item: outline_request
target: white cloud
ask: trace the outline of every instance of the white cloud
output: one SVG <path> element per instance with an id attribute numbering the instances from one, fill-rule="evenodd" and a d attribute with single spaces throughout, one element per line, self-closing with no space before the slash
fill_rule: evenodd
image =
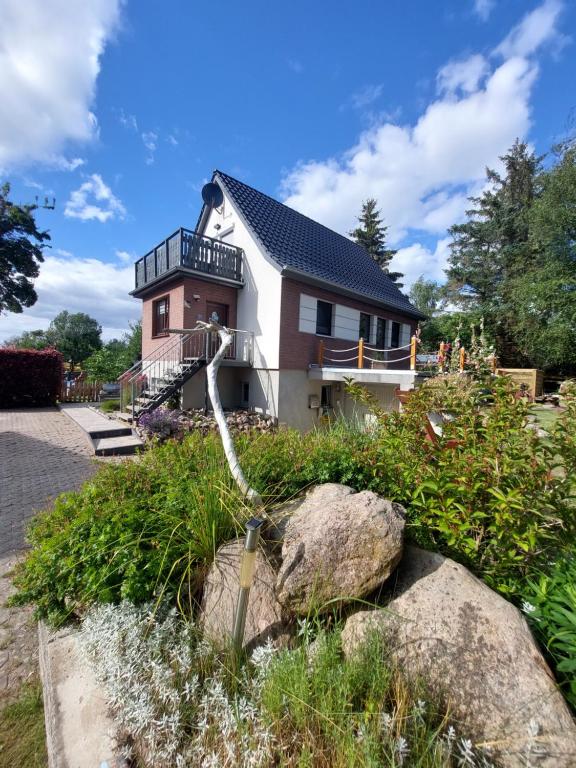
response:
<path id="1" fill-rule="evenodd" d="M 438 88 L 441 93 L 455 94 L 460 90 L 467 94 L 476 91 L 484 77 L 488 74 L 489 68 L 488 63 L 483 55 L 478 54 L 459 60 L 455 60 L 450 62 L 440 69 L 437 78 Z"/>
<path id="2" fill-rule="evenodd" d="M 130 297 L 127 293 L 134 288 L 134 271 L 132 265 L 122 266 L 89 258 L 85 259 L 77 258 L 64 251 L 56 251 L 53 255 L 48 253 L 40 267 L 40 274 L 34 283 L 39 298 L 34 306 L 25 310 L 22 314 L 8 314 L 0 316 L 0 340 L 4 341 L 25 331 L 48 327 L 51 320 L 64 308 L 70 312 L 84 312 L 95 318 L 103 327 L 103 338 L 110 339 L 128 330 L 128 323 L 140 318 L 141 302 Z"/>
<path id="3" fill-rule="evenodd" d="M 348 103 L 355 109 L 361 110 L 371 105 L 379 99 L 383 91 L 384 86 L 381 84 L 367 84 L 362 87 L 351 96 Z"/>
<path id="4" fill-rule="evenodd" d="M 86 142 L 97 136 L 97 122 L 91 111 L 99 68 L 99 61 L 107 42 L 118 25 L 121 0 L 89 0 L 71 3 L 67 0 L 26 0 L 2 0 L 1 7 L 2 22 L 0 26 L 0 92 L 2 96 L 2 118 L 0 122 L 0 170 L 41 163 L 69 170 L 77 167 L 79 160 L 66 160 L 62 155 L 68 142 Z"/>
<path id="5" fill-rule="evenodd" d="M 121 109 L 119 115 L 119 122 L 123 127 L 136 132 L 138 131 L 138 124 L 135 115 L 125 113 L 123 109 Z"/>
<path id="6" fill-rule="evenodd" d="M 408 234 L 413 241 L 422 232 L 441 237 L 446 234 L 446 228 L 462 217 L 467 206 L 467 197 L 477 192 L 484 180 L 486 166 L 499 167 L 499 158 L 512 144 L 516 138 L 525 136 L 530 126 L 530 101 L 538 70 L 537 62 L 527 52 L 526 56 L 512 55 L 499 62 L 477 54 L 447 64 L 438 74 L 439 94 L 413 124 L 397 125 L 383 118 L 363 133 L 351 148 L 338 157 L 299 163 L 284 179 L 282 189 L 287 204 L 340 232 L 347 233 L 354 227 L 362 201 L 372 197 L 376 199 L 389 229 L 389 242 L 393 247 L 403 243 Z M 406 273 L 405 259 L 411 255 L 418 262 L 435 264 L 443 262 L 438 252 L 411 246 L 412 250 L 403 248 L 393 268 Z M 530 27 L 529 14 L 507 38 L 514 41 L 526 38 L 519 30 Z M 538 46 L 557 35 L 555 24 L 547 24 L 547 37 L 540 36 Z M 531 48 L 526 41 L 522 45 L 523 51 L 536 51 L 534 39 Z M 548 11 L 557 5 L 547 0 L 541 8 Z M 419 265 L 416 276 L 423 271 Z"/>
<path id="7" fill-rule="evenodd" d="M 543 4 L 525 16 L 521 23 L 517 25 L 497 48 L 496 52 L 505 58 L 530 56 L 536 52 L 543 44 L 553 42 L 561 46 L 565 45 L 566 37 L 558 32 L 557 24 L 564 5 L 559 0 L 546 0 Z"/>
<path id="8" fill-rule="evenodd" d="M 115 250 L 115 254 L 118 260 L 123 264 L 129 264 L 135 262 L 137 258 L 135 254 L 124 250 Z"/>
<path id="9" fill-rule="evenodd" d="M 145 161 L 147 165 L 153 164 L 155 159 L 155 153 L 157 148 L 158 134 L 153 131 L 148 131 L 141 134 L 142 141 L 147 152 Z"/>
<path id="10" fill-rule="evenodd" d="M 64 212 L 65 216 L 86 221 L 95 219 L 103 223 L 114 218 L 124 219 L 126 212 L 125 207 L 104 182 L 99 174 L 92 174 L 78 189 L 72 192 L 66 204 Z"/>
<path id="11" fill-rule="evenodd" d="M 474 11 L 479 18 L 483 21 L 487 21 L 492 11 L 495 6 L 495 0 L 474 0 Z"/>
<path id="12" fill-rule="evenodd" d="M 407 292 L 420 275 L 424 275 L 429 279 L 441 282 L 444 278 L 444 270 L 448 264 L 450 237 L 439 239 L 434 250 L 428 248 L 418 243 L 399 249 L 392 262 L 391 270 L 401 272 L 404 276 L 402 282 L 404 286 L 403 291 Z"/>

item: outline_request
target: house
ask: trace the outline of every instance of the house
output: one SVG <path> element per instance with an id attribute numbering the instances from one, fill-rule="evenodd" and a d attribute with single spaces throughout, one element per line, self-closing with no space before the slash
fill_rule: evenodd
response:
<path id="1" fill-rule="evenodd" d="M 386 408 L 395 408 L 394 388 L 411 389 L 418 373 L 409 369 L 410 340 L 422 316 L 361 246 L 221 171 L 214 172 L 210 188 L 217 198 L 203 206 L 194 231 L 180 229 L 135 263 L 135 296 L 143 301 L 143 339 L 141 380 L 150 389 L 140 405 L 146 409 L 161 401 L 169 388 L 181 392 L 183 408 L 203 407 L 206 401 L 204 364 L 212 356 L 218 341 L 203 334 L 169 334 L 170 329 L 193 329 L 197 321 L 213 318 L 236 331 L 234 344 L 218 375 L 223 406 L 251 408 L 304 431 L 316 425 L 323 414 L 332 411 L 351 415 L 355 408 L 344 392 L 343 380 L 348 376 L 364 382 Z"/>

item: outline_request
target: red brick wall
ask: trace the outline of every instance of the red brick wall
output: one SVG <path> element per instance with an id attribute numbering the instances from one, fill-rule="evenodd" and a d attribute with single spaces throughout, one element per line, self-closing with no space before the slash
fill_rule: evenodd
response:
<path id="1" fill-rule="evenodd" d="M 142 317 L 142 353 L 144 360 L 171 337 L 164 336 L 156 338 L 152 337 L 153 323 L 153 302 L 165 296 L 169 296 L 169 328 L 193 328 L 198 320 L 207 320 L 206 307 L 209 302 L 224 304 L 229 306 L 228 324 L 231 328 L 236 328 L 237 288 L 223 284 L 214 283 L 195 278 L 185 277 L 178 277 L 166 286 L 160 288 L 146 296 L 143 300 Z M 190 308 L 185 307 L 185 301 L 189 302 Z M 199 296 L 199 299 L 194 299 L 194 295 Z"/>
<path id="2" fill-rule="evenodd" d="M 280 337 L 280 369 L 307 369 L 310 363 L 316 363 L 320 338 L 324 339 L 326 347 L 333 349 L 346 349 L 354 346 L 355 342 L 331 337 L 320 337 L 313 334 L 299 332 L 300 293 L 304 293 L 321 300 L 342 305 L 373 315 L 379 316 L 392 321 L 409 324 L 413 334 L 418 324 L 413 318 L 367 303 L 343 296 L 340 294 L 322 289 L 286 278 L 282 279 Z M 355 367 L 355 361 L 348 363 L 349 367 Z M 404 363 L 398 366 L 406 369 L 408 364 Z"/>

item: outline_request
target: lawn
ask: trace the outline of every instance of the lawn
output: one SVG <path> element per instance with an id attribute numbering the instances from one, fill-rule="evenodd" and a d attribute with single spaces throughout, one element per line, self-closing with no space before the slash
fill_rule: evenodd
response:
<path id="1" fill-rule="evenodd" d="M 17 700 L 5 705 L 0 704 L 0 768 L 45 768 L 48 764 L 47 760 L 42 689 L 38 679 L 21 687 Z"/>

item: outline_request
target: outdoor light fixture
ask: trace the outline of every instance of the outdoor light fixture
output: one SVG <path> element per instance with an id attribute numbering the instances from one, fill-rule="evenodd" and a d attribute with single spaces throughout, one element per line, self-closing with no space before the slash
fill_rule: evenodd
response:
<path id="1" fill-rule="evenodd" d="M 253 584 L 256 562 L 257 549 L 263 520 L 256 518 L 251 518 L 246 525 L 246 534 L 240 569 L 239 586 L 239 593 L 233 632 L 233 641 L 237 650 L 241 650 L 243 643 L 250 588 Z"/>

